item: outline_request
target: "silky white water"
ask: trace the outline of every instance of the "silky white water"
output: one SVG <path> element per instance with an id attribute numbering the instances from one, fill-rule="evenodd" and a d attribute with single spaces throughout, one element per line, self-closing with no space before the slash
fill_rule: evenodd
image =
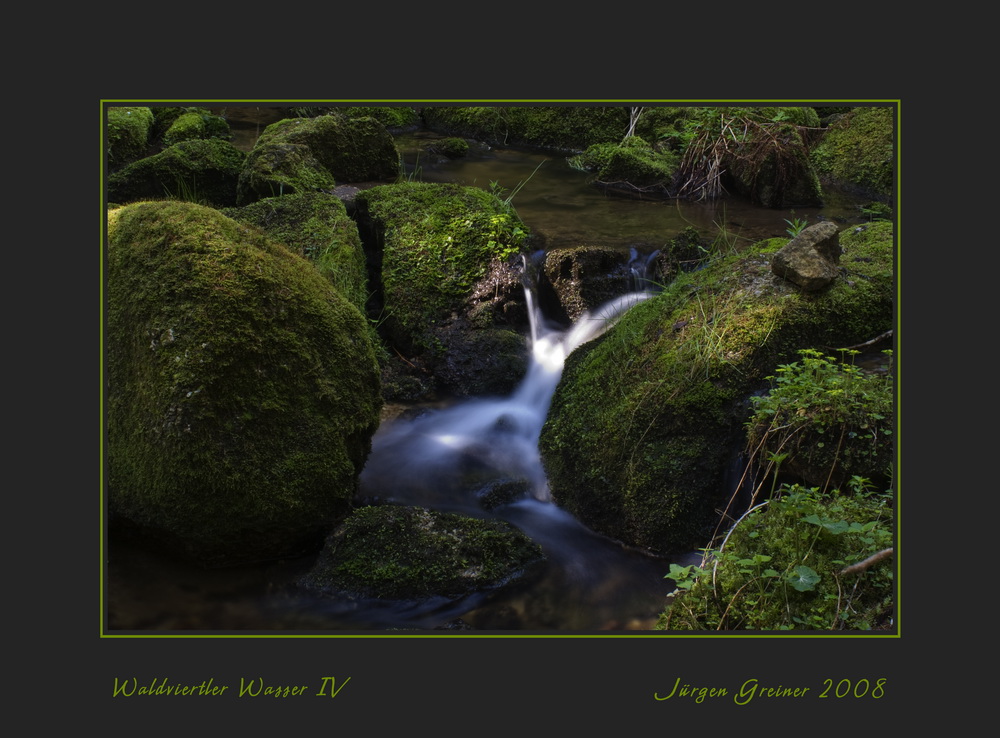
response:
<path id="1" fill-rule="evenodd" d="M 539 436 L 568 354 L 580 346 L 604 333 L 631 307 L 651 296 L 649 292 L 628 293 L 580 316 L 567 331 L 547 326 L 530 289 L 526 289 L 530 323 L 530 358 L 527 373 L 515 391 L 506 398 L 473 398 L 444 409 L 428 410 L 414 418 L 402 418 L 385 422 L 373 439 L 372 451 L 360 480 L 362 498 L 441 509 L 475 511 L 480 507 L 478 497 L 491 482 L 502 480 L 526 482 L 533 498 L 547 503 L 550 498 L 538 447 Z"/>

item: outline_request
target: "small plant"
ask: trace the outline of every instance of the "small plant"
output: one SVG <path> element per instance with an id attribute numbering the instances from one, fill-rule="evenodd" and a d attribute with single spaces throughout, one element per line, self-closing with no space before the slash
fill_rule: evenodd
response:
<path id="1" fill-rule="evenodd" d="M 891 492 L 871 494 L 869 481 L 857 477 L 846 492 L 827 495 L 796 485 L 782 485 L 775 498 L 753 508 L 739 519 L 718 548 L 705 550 L 701 564 L 682 567 L 674 563 L 666 577 L 678 583 L 669 605 L 661 617 L 657 628 L 669 630 L 791 630 L 795 629 L 862 630 L 888 627 L 892 616 L 893 596 Z"/>
<path id="2" fill-rule="evenodd" d="M 402 154 L 399 155 L 399 172 L 396 180 L 397 184 L 403 183 L 407 183 L 411 184 L 415 182 L 420 182 L 422 175 L 422 169 L 420 165 L 420 153 L 418 150 L 416 157 L 413 170 L 407 173 L 405 161 Z"/>
<path id="3" fill-rule="evenodd" d="M 785 230 L 793 239 L 800 234 L 807 226 L 807 221 L 804 219 L 794 218 L 791 220 L 785 218 L 785 222 L 790 226 Z M 791 215 L 794 215 L 794 211 L 792 211 Z"/>
<path id="4" fill-rule="evenodd" d="M 512 202 L 514 198 L 527 183 L 531 180 L 534 175 L 546 160 L 542 160 L 525 180 L 519 182 L 517 186 L 509 192 L 501 186 L 498 180 L 494 180 L 490 182 L 490 192 L 497 197 L 501 201 L 509 213 L 513 208 Z"/>
<path id="5" fill-rule="evenodd" d="M 750 455 L 784 454 L 785 468 L 810 483 L 825 487 L 839 484 L 855 474 L 871 478 L 891 475 L 893 419 L 892 373 L 866 373 L 851 361 L 858 351 L 844 350 L 844 360 L 839 361 L 815 349 L 799 350 L 800 361 L 779 366 L 770 380 L 775 384 L 767 394 L 752 398 L 753 412 L 748 422 L 747 450 Z M 892 351 L 885 351 L 887 358 L 891 360 Z"/>

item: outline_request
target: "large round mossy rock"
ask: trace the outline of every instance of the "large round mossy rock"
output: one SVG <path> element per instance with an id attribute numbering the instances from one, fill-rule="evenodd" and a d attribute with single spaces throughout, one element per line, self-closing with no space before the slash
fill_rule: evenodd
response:
<path id="1" fill-rule="evenodd" d="M 399 171 L 399 157 L 393 137 L 382 123 L 371 117 L 353 118 L 337 113 L 313 118 L 284 119 L 266 127 L 250 152 L 239 180 L 239 204 L 245 204 L 264 197 L 332 189 L 338 184 L 357 182 L 383 182 L 395 179 Z"/>
<path id="2" fill-rule="evenodd" d="M 211 208 L 189 203 L 164 201 L 136 203 L 111 210 L 108 217 L 106 360 L 107 400 L 107 475 L 109 516 L 122 530 L 139 531 L 168 550 L 207 565 L 224 565 L 273 558 L 317 549 L 335 522 L 347 513 L 378 422 L 381 405 L 378 367 L 364 316 L 310 262 L 267 238 L 260 230 L 240 224 Z"/>
<path id="3" fill-rule="evenodd" d="M 473 593 L 498 589 L 528 577 L 544 559 L 541 548 L 509 523 L 407 506 L 381 505 L 359 508 L 330 536 L 313 569 L 298 580 L 302 587 L 328 595 L 391 600 L 422 599 L 433 596 L 456 599 Z"/>
<path id="4" fill-rule="evenodd" d="M 750 414 L 750 397 L 765 390 L 778 365 L 792 361 L 804 347 L 852 347 L 878 336 L 893 327 L 893 266 L 894 240 L 892 223 L 881 222 L 840 232 L 842 277 L 821 291 L 809 292 L 774 274 L 770 265 L 774 254 L 788 239 L 766 240 L 743 252 L 718 258 L 703 269 L 680 275 L 658 295 L 635 306 L 603 337 L 579 348 L 569 356 L 541 434 L 540 448 L 553 499 L 592 529 L 626 543 L 666 554 L 702 547 L 708 542 L 733 491 L 726 479 L 746 441 L 744 429 Z"/>

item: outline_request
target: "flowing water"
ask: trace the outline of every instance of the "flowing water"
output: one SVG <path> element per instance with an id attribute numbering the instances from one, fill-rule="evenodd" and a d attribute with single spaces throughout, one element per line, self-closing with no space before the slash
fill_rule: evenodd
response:
<path id="1" fill-rule="evenodd" d="M 540 312 L 528 290 L 532 356 L 529 371 L 511 396 L 472 399 L 448 407 L 416 409 L 383 424 L 373 440 L 373 450 L 361 477 L 360 502 L 376 500 L 506 519 L 542 546 L 547 559 L 541 581 L 492 596 L 472 597 L 461 602 L 429 601 L 419 603 L 333 602 L 315 598 L 287 585 L 310 566 L 315 557 L 219 572 L 196 571 L 121 541 L 109 542 L 109 626 L 116 630 L 242 631 L 308 630 L 313 631 L 466 627 L 482 630 L 616 630 L 651 629 L 672 588 L 664 577 L 670 562 L 632 551 L 589 530 L 551 502 L 536 443 L 566 357 L 572 350 L 600 334 L 629 307 L 649 295 L 641 291 L 625 295 L 567 326 L 553 327 Z M 857 221 L 859 212 L 849 199 L 831 196 L 825 208 L 804 208 L 794 213 L 757 208 L 736 197 L 713 203 L 679 203 L 625 197 L 597 189 L 587 174 L 571 168 L 562 156 L 472 144 L 469 156 L 454 161 L 427 155 L 423 149 L 436 134 L 423 131 L 397 137 L 407 176 L 425 182 L 454 182 L 509 194 L 519 215 L 546 248 L 583 244 L 619 248 L 631 255 L 640 279 L 642 262 L 689 225 L 708 235 L 723 229 L 748 241 L 785 234 L 786 219 Z M 491 483 L 511 479 L 526 481 L 531 493 L 517 501 L 485 511 L 481 496 Z M 232 118 L 240 148 L 249 149 L 274 112 L 263 107 Z M 674 559 L 684 565 L 691 557 Z"/>

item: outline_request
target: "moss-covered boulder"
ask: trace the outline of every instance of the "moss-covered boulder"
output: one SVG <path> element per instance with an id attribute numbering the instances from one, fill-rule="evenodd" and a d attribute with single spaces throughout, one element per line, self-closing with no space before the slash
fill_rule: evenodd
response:
<path id="1" fill-rule="evenodd" d="M 347 513 L 378 422 L 381 404 L 378 371 L 364 316 L 309 262 L 266 237 L 260 230 L 241 224 L 210 208 L 184 202 L 138 202 L 109 212 L 106 337 L 108 508 L 115 529 L 139 532 L 171 552 L 211 566 L 253 561 L 316 550 L 335 522 Z"/>
<path id="2" fill-rule="evenodd" d="M 337 112 L 314 118 L 285 119 L 267 126 L 247 157 L 246 164 L 239 180 L 239 204 L 245 204 L 264 197 L 333 189 L 338 183 L 391 181 L 399 174 L 399 160 L 393 137 L 382 123 L 370 117 L 352 118 Z"/>
<path id="3" fill-rule="evenodd" d="M 772 384 L 768 393 L 753 396 L 753 413 L 748 421 L 747 449 L 757 468 L 794 478 L 823 492 L 833 488 L 844 488 L 852 479 L 865 478 L 880 488 L 892 487 L 894 443 L 894 398 L 890 354 L 871 370 L 855 363 L 857 350 L 847 351 L 836 357 L 815 349 L 802 349 L 798 361 L 780 365 L 770 379 Z"/>
<path id="4" fill-rule="evenodd" d="M 544 560 L 540 547 L 508 523 L 428 510 L 417 507 L 384 505 L 359 508 L 330 536 L 314 568 L 298 580 L 302 587 L 324 594 L 366 599 L 407 600 L 435 597 L 455 599 L 500 588 L 522 580 Z"/>
<path id="5" fill-rule="evenodd" d="M 144 200 L 169 198 L 189 201 L 216 207 L 236 206 L 237 185 L 246 155 L 227 141 L 216 139 L 182 141 L 154 155 L 136 161 L 111 175 L 107 180 L 108 202 L 123 204 Z"/>
<path id="6" fill-rule="evenodd" d="M 163 137 L 163 142 L 166 147 L 186 140 L 215 138 L 230 140 L 232 136 L 229 125 L 225 119 L 204 109 L 189 109 L 177 116 L 165 131 Z"/>
<path id="7" fill-rule="evenodd" d="M 882 201 L 888 201 L 893 197 L 894 169 L 894 119 L 892 107 L 857 107 L 839 116 L 831 123 L 822 139 L 811 153 L 811 158 L 822 179 L 840 187 L 859 192 Z"/>
<path id="8" fill-rule="evenodd" d="M 147 107 L 109 107 L 107 111 L 106 152 L 109 164 L 113 168 L 118 168 L 143 156 L 149 143 L 154 121 L 153 111 Z"/>
<path id="9" fill-rule="evenodd" d="M 420 116 L 415 108 L 406 106 L 348 106 L 339 110 L 351 118 L 373 118 L 382 124 L 391 132 L 402 131 L 418 127 L 420 123 Z"/>
<path id="10" fill-rule="evenodd" d="M 400 183 L 370 188 L 359 193 L 355 198 L 356 218 L 372 262 L 379 266 L 380 284 L 372 306 L 379 316 L 381 333 L 418 376 L 433 376 L 444 384 L 443 391 L 468 394 L 509 391 L 523 374 L 527 356 L 526 345 L 511 317 L 524 318 L 523 296 L 517 276 L 518 258 L 528 233 L 515 211 L 493 195 L 481 189 L 448 184 Z M 503 386 L 484 387 L 483 375 L 471 376 L 477 363 L 496 377 L 495 366 L 505 367 Z M 511 303 L 520 303 L 520 312 Z M 494 365 L 488 369 L 487 357 Z"/>
<path id="11" fill-rule="evenodd" d="M 558 151 L 579 152 L 594 144 L 622 140 L 629 126 L 629 109 L 624 107 L 552 106 L 487 107 L 424 107 L 422 113 L 425 125 L 432 131 L 469 138 L 501 146 L 528 146 Z"/>
<path id="12" fill-rule="evenodd" d="M 541 436 L 540 448 L 554 499 L 586 524 L 614 538 L 663 553 L 704 546 L 715 522 L 713 510 L 733 492 L 723 485 L 728 467 L 744 442 L 743 426 L 748 416 L 748 396 L 762 388 L 779 363 L 793 360 L 799 348 L 814 346 L 852 346 L 876 337 L 891 327 L 893 318 L 892 224 L 880 223 L 841 232 L 843 278 L 820 292 L 806 292 L 771 272 L 771 257 L 788 239 L 772 239 L 742 253 L 719 259 L 701 270 L 681 274 L 663 293 L 632 308 L 606 336 L 570 354 Z"/>
<path id="13" fill-rule="evenodd" d="M 345 205 L 338 197 L 325 193 L 307 193 L 263 199 L 242 207 L 223 209 L 225 215 L 260 228 L 271 238 L 312 261 L 320 272 L 346 297 L 362 311 L 366 309 L 368 283 L 365 256 L 356 224 L 349 216 Z"/>
<path id="14" fill-rule="evenodd" d="M 668 194 L 672 192 L 681 157 L 670 148 L 656 149 L 639 136 L 633 135 L 618 143 L 595 144 L 587 148 L 585 152 L 570 159 L 571 166 L 588 171 L 594 172 L 597 182 L 606 187 L 638 193 Z"/>

